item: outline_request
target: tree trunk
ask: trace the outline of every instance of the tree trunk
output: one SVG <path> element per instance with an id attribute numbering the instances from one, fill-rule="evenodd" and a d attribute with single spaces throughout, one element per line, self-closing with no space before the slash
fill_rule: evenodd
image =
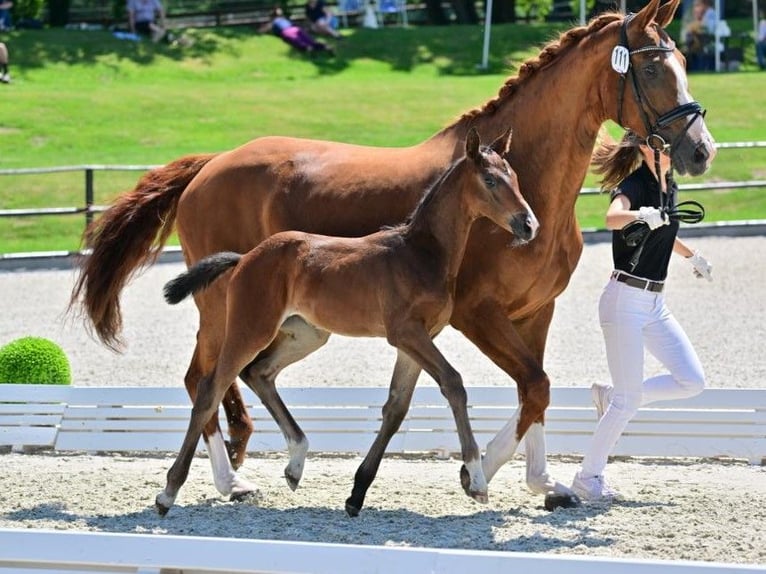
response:
<path id="1" fill-rule="evenodd" d="M 451 0 L 451 4 L 455 12 L 458 25 L 459 24 L 478 24 L 478 15 L 476 9 L 474 0 Z"/>
<path id="2" fill-rule="evenodd" d="M 441 5 L 441 0 L 425 0 L 426 10 L 426 15 L 427 23 L 431 25 L 446 25 L 450 23 Z"/>

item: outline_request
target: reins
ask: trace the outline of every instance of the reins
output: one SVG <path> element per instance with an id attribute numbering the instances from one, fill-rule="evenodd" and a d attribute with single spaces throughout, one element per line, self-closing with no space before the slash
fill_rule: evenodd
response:
<path id="1" fill-rule="evenodd" d="M 655 174 L 658 180 L 659 194 L 659 208 L 665 218 L 691 224 L 701 222 L 705 215 L 704 208 L 698 201 L 690 200 L 675 204 L 667 191 L 673 190 L 673 199 L 677 188 L 674 181 L 672 160 L 664 179 L 661 175 L 660 154 L 672 150 L 699 117 L 704 118 L 706 112 L 698 102 L 694 101 L 679 105 L 664 114 L 659 114 L 644 95 L 636 74 L 631 63 L 631 55 L 649 52 L 673 52 L 673 47 L 665 45 L 649 45 L 631 50 L 628 42 L 627 27 L 635 15 L 631 13 L 625 16 L 620 31 L 620 43 L 613 49 L 611 61 L 613 69 L 619 73 L 618 112 L 618 123 L 622 126 L 622 112 L 625 90 L 626 74 L 630 77 L 634 97 L 647 133 L 645 143 L 653 150 Z M 625 225 L 621 231 L 622 237 L 628 246 L 637 247 L 630 260 L 631 270 L 635 269 L 651 231 L 645 222 L 638 220 Z M 690 115 L 691 117 L 674 141 L 668 143 L 659 132 L 671 124 Z M 655 123 L 651 124 L 647 111 L 647 107 L 656 118 Z"/>

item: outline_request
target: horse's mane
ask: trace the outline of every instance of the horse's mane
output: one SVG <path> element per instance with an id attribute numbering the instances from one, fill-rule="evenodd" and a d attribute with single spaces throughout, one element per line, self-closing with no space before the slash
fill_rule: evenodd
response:
<path id="1" fill-rule="evenodd" d="M 467 160 L 466 156 L 464 155 L 453 161 L 451 165 L 441 173 L 441 174 L 427 189 L 405 220 L 400 223 L 381 227 L 381 230 L 397 230 L 402 231 L 406 228 L 411 226 L 413 220 L 420 211 L 428 204 L 445 182 L 460 164 Z M 481 146 L 482 153 L 489 149 L 485 146 Z"/>
<path id="2" fill-rule="evenodd" d="M 509 77 L 500 89 L 496 97 L 488 101 L 482 106 L 464 113 L 455 123 L 486 113 L 492 114 L 500 107 L 500 103 L 514 95 L 526 81 L 535 76 L 538 71 L 543 69 L 550 65 L 563 55 L 567 53 L 584 38 L 598 32 L 611 23 L 623 20 L 624 14 L 612 11 L 603 13 L 595 17 L 585 26 L 574 27 L 560 34 L 558 38 L 547 43 L 538 55 L 529 59 L 520 65 L 518 75 Z"/>

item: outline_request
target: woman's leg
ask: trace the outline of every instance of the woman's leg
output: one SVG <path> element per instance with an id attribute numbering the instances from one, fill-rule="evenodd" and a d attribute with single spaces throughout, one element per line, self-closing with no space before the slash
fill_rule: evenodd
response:
<path id="1" fill-rule="evenodd" d="M 644 327 L 644 343 L 649 352 L 660 361 L 670 373 L 649 378 L 644 382 L 642 406 L 655 401 L 686 398 L 694 396 L 702 392 L 705 383 L 702 365 L 691 343 L 683 329 L 664 303 L 664 296 L 661 302 L 662 306 L 657 319 Z"/>
<path id="2" fill-rule="evenodd" d="M 604 336 L 607 360 L 614 388 L 611 402 L 604 415 L 599 421 L 584 456 L 581 475 L 585 477 L 593 477 L 602 475 L 610 453 L 628 423 L 635 414 L 642 401 L 644 354 L 642 330 L 654 307 L 654 294 L 637 289 L 611 280 L 601 295 L 599 307 L 600 322 Z"/>

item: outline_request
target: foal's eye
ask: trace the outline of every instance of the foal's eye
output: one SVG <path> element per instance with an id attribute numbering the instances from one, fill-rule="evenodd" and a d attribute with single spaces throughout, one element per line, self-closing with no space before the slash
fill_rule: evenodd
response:
<path id="1" fill-rule="evenodd" d="M 493 176 L 489 175 L 485 175 L 484 178 L 484 182 L 486 186 L 491 188 L 496 186 L 496 180 Z"/>

